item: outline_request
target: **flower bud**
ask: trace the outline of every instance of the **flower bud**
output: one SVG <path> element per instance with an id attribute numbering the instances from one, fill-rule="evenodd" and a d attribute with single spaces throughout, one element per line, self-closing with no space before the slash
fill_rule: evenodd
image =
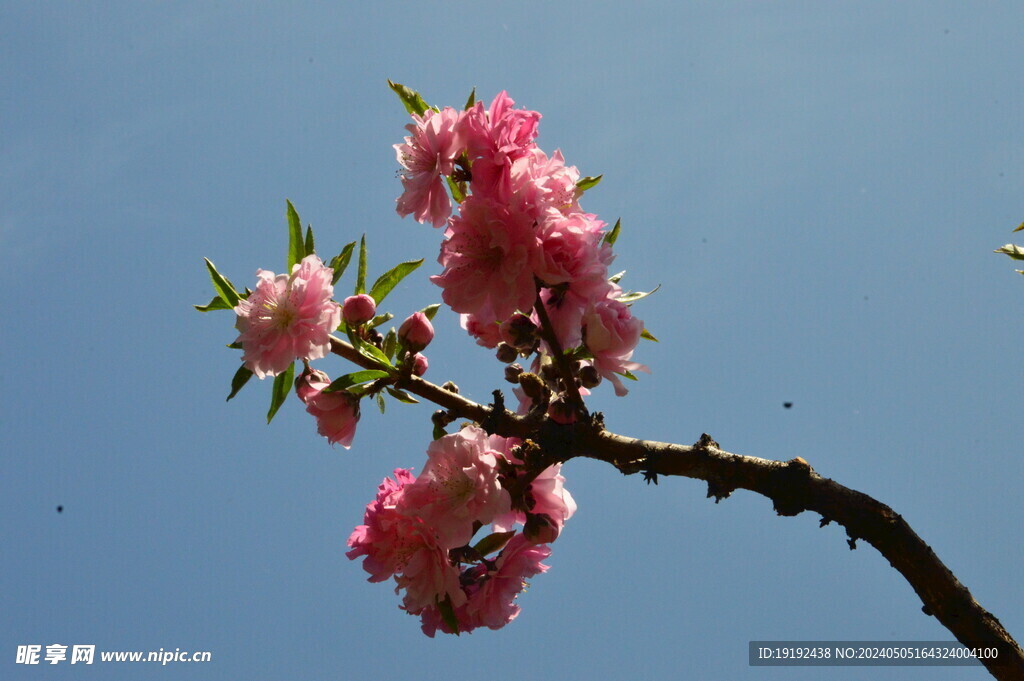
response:
<path id="1" fill-rule="evenodd" d="M 416 353 L 427 347 L 434 337 L 434 328 L 424 313 L 420 312 L 415 312 L 406 319 L 399 328 L 398 337 L 409 352 Z"/>
<path id="2" fill-rule="evenodd" d="M 314 370 L 307 367 L 305 371 L 295 379 L 295 390 L 297 395 L 303 403 L 307 403 L 311 398 L 316 396 L 324 386 L 320 384 L 328 384 L 331 382 L 329 376 L 324 372 L 318 370 Z M 320 387 L 313 387 L 315 383 Z"/>
<path id="3" fill-rule="evenodd" d="M 432 415 L 432 421 L 433 425 L 441 429 L 445 428 L 455 420 L 446 410 L 436 410 Z"/>
<path id="4" fill-rule="evenodd" d="M 332 444 L 338 443 L 347 449 L 351 446 L 360 414 L 359 399 L 344 391 L 324 393 L 330 382 L 329 377 L 322 372 L 310 370 L 303 373 L 296 382 L 296 390 L 300 398 L 306 405 L 306 411 L 316 418 L 318 432 Z"/>
<path id="5" fill-rule="evenodd" d="M 557 367 L 554 363 L 545 363 L 540 368 L 540 377 L 550 384 L 554 384 L 560 377 L 559 371 Z"/>
<path id="6" fill-rule="evenodd" d="M 517 313 L 500 325 L 499 332 L 503 341 L 518 350 L 525 351 L 531 350 L 535 345 L 537 341 L 538 328 L 528 315 Z"/>
<path id="7" fill-rule="evenodd" d="M 418 353 L 413 356 L 411 363 L 412 373 L 416 376 L 421 376 L 425 374 L 429 365 L 427 358 L 423 354 Z"/>
<path id="8" fill-rule="evenodd" d="M 519 353 L 515 347 L 503 342 L 499 344 L 496 353 L 496 358 L 503 363 L 511 363 L 518 357 Z"/>
<path id="9" fill-rule="evenodd" d="M 519 377 L 524 371 L 523 367 L 518 363 L 514 363 L 509 365 L 505 368 L 504 377 L 506 381 L 515 384 L 519 384 Z"/>
<path id="10" fill-rule="evenodd" d="M 600 384 L 602 377 L 594 365 L 584 365 L 579 372 L 579 376 L 582 386 L 587 389 L 591 389 L 596 387 Z"/>
<path id="11" fill-rule="evenodd" d="M 556 540 L 560 533 L 560 527 L 554 523 L 548 515 L 527 513 L 523 533 L 526 539 L 535 544 L 545 544 L 550 543 Z"/>
<path id="12" fill-rule="evenodd" d="M 532 373 L 526 372 L 519 375 L 519 382 L 525 395 L 535 402 L 546 400 L 549 392 L 547 388 L 538 376 Z"/>
<path id="13" fill-rule="evenodd" d="M 374 316 L 376 312 L 376 305 L 372 297 L 366 294 L 359 294 L 348 297 L 343 301 L 342 312 L 343 319 L 348 326 L 357 326 L 365 323 L 371 320 Z"/>

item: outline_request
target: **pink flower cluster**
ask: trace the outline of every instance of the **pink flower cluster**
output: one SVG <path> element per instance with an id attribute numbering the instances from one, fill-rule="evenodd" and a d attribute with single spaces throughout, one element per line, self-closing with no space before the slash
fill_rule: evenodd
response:
<path id="1" fill-rule="evenodd" d="M 478 427 L 470 426 L 434 441 L 427 450 L 428 461 L 418 477 L 400 468 L 380 485 L 376 498 L 365 508 L 364 523 L 356 528 L 348 540 L 350 559 L 362 558 L 371 583 L 394 578 L 397 592 L 404 591 L 402 608 L 410 614 L 420 616 L 424 632 L 431 636 L 439 629 L 447 633 L 469 632 L 478 627 L 500 628 L 519 615 L 516 597 L 526 584 L 524 580 L 548 569 L 540 562 L 550 555 L 550 544 L 576 508 L 557 467 L 548 468 L 528 482 L 519 478 L 527 475 L 522 461 L 516 456 L 515 442 L 487 434 Z M 501 551 L 492 558 L 469 545 L 479 528 L 493 525 L 499 541 L 492 549 Z M 523 532 L 515 531 L 516 524 L 523 524 Z M 541 531 L 531 531 L 531 522 Z"/>
<path id="2" fill-rule="evenodd" d="M 648 368 L 630 360 L 643 330 L 643 323 L 632 316 L 629 306 L 618 300 L 623 291 L 608 279 L 608 266 L 613 258 L 611 246 L 605 243 L 605 223 L 579 207 L 579 170 L 566 165 L 560 151 L 549 156 L 535 144 L 540 113 L 513 108 L 514 101 L 502 91 L 487 108 L 481 101 L 462 112 L 449 108 L 415 117 L 403 144 L 395 146 L 403 171 L 404 192 L 397 202 L 398 212 L 446 229 L 438 260 L 445 270 L 430 279 L 441 288 L 443 301 L 462 316 L 462 324 L 484 347 L 495 347 L 500 341 L 499 326 L 517 312 L 533 315 L 538 324 L 535 306 L 542 301 L 563 348 L 586 347 L 599 374 L 612 382 L 618 395 L 627 393 L 618 375 Z M 444 182 L 446 176 L 456 182 L 468 182 L 466 195 L 454 217 Z"/>

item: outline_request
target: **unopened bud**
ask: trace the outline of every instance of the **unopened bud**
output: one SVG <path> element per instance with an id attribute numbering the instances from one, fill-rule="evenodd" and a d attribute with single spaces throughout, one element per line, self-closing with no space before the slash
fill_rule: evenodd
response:
<path id="1" fill-rule="evenodd" d="M 525 372 L 519 376 L 519 383 L 527 397 L 536 402 L 546 399 L 547 393 L 547 389 L 542 380 L 536 374 Z"/>
<path id="2" fill-rule="evenodd" d="M 509 365 L 505 368 L 504 377 L 506 381 L 514 384 L 518 384 L 520 375 L 524 372 L 523 368 L 519 363 L 514 363 Z"/>
<path id="3" fill-rule="evenodd" d="M 350 326 L 357 326 L 365 323 L 371 320 L 374 316 L 376 312 L 376 305 L 374 300 L 370 295 L 364 294 L 358 294 L 347 298 L 343 301 L 342 310 L 342 316 L 346 324 Z"/>
<path id="4" fill-rule="evenodd" d="M 415 312 L 403 322 L 398 331 L 398 337 L 409 352 L 416 353 L 427 347 L 434 337 L 434 329 L 429 319 L 421 312 Z"/>
<path id="5" fill-rule="evenodd" d="M 557 367 L 552 363 L 548 363 L 541 366 L 540 371 L 540 376 L 549 383 L 555 383 L 559 377 L 559 373 Z"/>
<path id="6" fill-rule="evenodd" d="M 331 382 L 329 376 L 324 372 L 307 368 L 300 376 L 295 379 L 295 387 L 296 393 L 301 400 L 305 403 L 312 397 L 319 393 L 321 389 Z M 319 383 L 321 388 L 314 388 L 312 384 Z"/>
<path id="7" fill-rule="evenodd" d="M 512 362 L 517 358 L 519 354 L 515 347 L 503 342 L 498 345 L 496 353 L 496 356 L 499 362 L 508 363 Z"/>
<path id="8" fill-rule="evenodd" d="M 526 314 L 517 313 L 501 324 L 499 331 L 502 338 L 506 343 L 519 350 L 525 351 L 533 348 L 537 340 L 538 327 Z"/>
<path id="9" fill-rule="evenodd" d="M 550 543 L 556 540 L 560 533 L 560 529 L 551 519 L 547 514 L 535 514 L 527 513 L 523 531 L 524 537 L 533 544 L 545 544 Z"/>
<path id="10" fill-rule="evenodd" d="M 459 392 L 459 387 L 455 383 L 451 381 L 447 381 L 440 387 L 444 390 L 458 394 Z"/>
<path id="11" fill-rule="evenodd" d="M 429 365 L 427 358 L 423 355 L 418 353 L 412 357 L 411 368 L 413 375 L 417 376 L 421 376 L 425 374 Z"/>
<path id="12" fill-rule="evenodd" d="M 444 410 L 436 410 L 432 415 L 432 423 L 439 428 L 443 429 L 453 422 L 454 419 L 450 416 L 448 412 Z"/>
<path id="13" fill-rule="evenodd" d="M 591 389 L 596 387 L 600 384 L 602 377 L 594 365 L 586 365 L 581 368 L 579 372 L 579 376 L 581 383 L 584 388 Z"/>

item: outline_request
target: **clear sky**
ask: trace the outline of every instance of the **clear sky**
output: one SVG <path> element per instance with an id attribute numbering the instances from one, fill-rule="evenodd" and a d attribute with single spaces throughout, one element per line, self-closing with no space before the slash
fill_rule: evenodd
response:
<path id="1" fill-rule="evenodd" d="M 655 488 L 594 461 L 572 460 L 564 471 L 580 509 L 553 548 L 549 572 L 533 580 L 518 620 L 501 631 L 429 640 L 386 585 L 370 585 L 343 545 L 381 479 L 396 467 L 421 467 L 430 435 L 429 407 L 392 405 L 385 419 L 366 409 L 352 451 L 329 447 L 294 400 L 266 427 L 267 381 L 224 403 L 237 358 L 230 314 L 199 315 L 191 307 L 212 295 L 201 258 L 208 256 L 238 285 L 253 285 L 255 269 L 284 266 L 286 197 L 317 230 L 319 250 L 329 253 L 366 232 L 374 275 L 401 259 L 428 259 L 387 301 L 400 317 L 435 300 L 439 232 L 394 214 L 399 189 L 393 148 L 408 121 L 386 78 L 414 86 L 432 103 L 460 105 L 473 86 L 487 100 L 501 89 L 542 115 L 540 145 L 604 181 L 586 196 L 585 208 L 623 226 L 616 263 L 631 288 L 662 290 L 633 308 L 662 343 L 645 343 L 635 357 L 653 369 L 622 399 L 603 386 L 590 403 L 617 433 L 688 444 L 707 431 L 728 451 L 770 458 L 804 457 L 821 473 L 894 506 L 1018 640 L 1024 635 L 1021 373 L 1024 281 L 1007 258 L 991 254 L 1024 218 L 1023 7 L 1013 3 L 905 2 L 140 3 L 5 2 L 0 8 L 0 283 L 8 294 L 0 340 L 6 362 L 0 390 L 0 678 L 40 678 L 41 670 L 14 664 L 18 644 L 93 643 L 101 650 L 209 649 L 212 664 L 102 665 L 48 673 L 70 679 L 370 679 L 441 678 L 634 679 L 983 679 L 983 668 L 748 668 L 749 640 L 950 640 L 904 580 L 866 544 L 851 552 L 839 527 L 818 528 L 818 516 L 778 518 L 763 497 L 742 492 L 716 506 L 696 480 L 668 479 Z M 441 312 L 427 376 L 485 402 L 501 381 L 501 367 Z"/>

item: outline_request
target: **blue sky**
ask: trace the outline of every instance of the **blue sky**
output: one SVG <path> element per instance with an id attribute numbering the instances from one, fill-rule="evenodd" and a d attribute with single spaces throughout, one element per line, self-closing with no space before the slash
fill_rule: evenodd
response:
<path id="1" fill-rule="evenodd" d="M 622 399 L 603 386 L 590 402 L 620 434 L 689 444 L 708 431 L 729 451 L 771 458 L 804 457 L 821 473 L 894 506 L 1013 635 L 1024 635 L 1020 504 L 1023 281 L 1007 258 L 991 254 L 1024 218 L 1020 6 L 953 3 L 434 3 L 8 3 L 0 9 L 0 253 L 8 313 L 0 338 L 9 365 L 2 378 L 0 517 L 1 677 L 35 679 L 40 671 L 13 664 L 17 644 L 94 643 L 103 650 L 210 649 L 214 663 L 171 667 L 101 664 L 52 674 L 78 678 L 446 678 L 458 673 L 517 679 L 521 663 L 537 678 L 815 679 L 823 670 L 748 668 L 749 640 L 949 640 L 948 632 L 924 614 L 912 590 L 870 546 L 851 552 L 839 527 L 818 528 L 818 517 L 777 518 L 766 499 L 742 492 L 715 506 L 697 481 L 665 480 L 655 488 L 593 461 L 572 461 L 564 471 L 580 508 L 553 549 L 550 572 L 533 580 L 520 617 L 504 630 L 429 641 L 387 586 L 367 584 L 361 567 L 344 557 L 344 542 L 381 479 L 396 467 L 421 467 L 430 431 L 429 408 L 392 405 L 385 419 L 367 409 L 351 452 L 327 446 L 294 400 L 266 427 L 267 382 L 223 402 L 237 362 L 230 315 L 197 315 L 190 306 L 211 297 L 201 258 L 208 256 L 239 285 L 252 284 L 256 269 L 284 266 L 284 201 L 291 198 L 327 253 L 367 233 L 373 275 L 400 260 L 425 257 L 428 263 L 387 300 L 398 317 L 440 298 L 426 278 L 437 271 L 438 232 L 394 214 L 399 187 L 393 148 L 408 121 L 386 78 L 416 86 L 432 104 L 461 104 L 472 87 L 488 99 L 501 89 L 542 114 L 540 146 L 604 181 L 586 196 L 585 208 L 624 225 L 616 263 L 634 289 L 663 288 L 634 308 L 662 343 L 643 345 L 636 358 L 653 369 Z M 484 401 L 501 382 L 501 366 L 460 332 L 452 313 L 440 313 L 428 377 Z M 983 669 L 883 668 L 870 671 L 878 679 L 986 679 Z M 829 679 L 864 679 L 866 669 L 829 668 Z"/>

